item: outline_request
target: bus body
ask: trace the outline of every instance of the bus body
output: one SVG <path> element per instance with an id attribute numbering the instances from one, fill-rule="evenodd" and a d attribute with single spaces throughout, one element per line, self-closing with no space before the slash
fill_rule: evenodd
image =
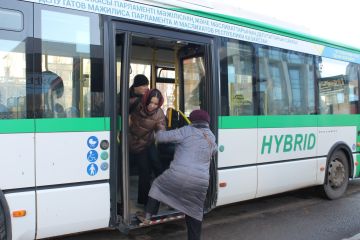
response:
<path id="1" fill-rule="evenodd" d="M 202 108 L 208 110 L 211 116 L 211 128 L 217 137 L 219 149 L 217 157 L 212 160 L 210 184 L 206 204 L 207 211 L 214 207 L 306 187 L 317 186 L 331 200 L 342 196 L 350 179 L 358 178 L 360 174 L 360 114 L 359 94 L 360 72 L 360 50 L 351 47 L 286 30 L 259 22 L 217 12 L 212 8 L 175 1 L 69 0 L 2 0 L 0 6 L 0 141 L 2 148 L 0 162 L 0 221 L 0 239 L 26 239 L 43 238 L 109 227 L 125 231 L 142 226 L 135 216 L 139 209 L 136 205 L 137 175 L 128 149 L 128 90 L 136 73 L 148 76 L 152 87 L 159 88 L 164 95 L 164 112 L 168 108 L 179 109 L 187 115 L 194 109 Z M 181 218 L 182 214 L 174 210 L 160 209 L 160 222 Z M 165 165 L 169 165 L 173 156 L 166 151 L 172 146 L 159 146 L 159 156 Z M 180 126 L 181 117 L 167 117 Z"/>

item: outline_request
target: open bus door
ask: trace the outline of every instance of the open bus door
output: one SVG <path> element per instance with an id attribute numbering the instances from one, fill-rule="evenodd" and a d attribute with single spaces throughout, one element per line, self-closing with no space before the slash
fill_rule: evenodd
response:
<path id="1" fill-rule="evenodd" d="M 213 91 L 214 87 L 212 84 L 213 77 L 211 69 L 211 45 L 189 45 L 181 49 L 179 53 L 180 71 L 180 95 L 182 95 L 180 103 L 180 109 L 189 117 L 190 112 L 196 109 L 203 109 L 209 112 L 212 120 L 210 126 L 213 132 L 216 136 L 217 128 L 217 122 L 215 121 L 216 111 Z M 210 165 L 210 177 L 209 186 L 205 202 L 204 211 L 208 212 L 216 206 L 217 194 L 217 161 L 216 157 L 212 157 Z"/>
<path id="2" fill-rule="evenodd" d="M 210 70 L 212 42 L 210 38 L 176 32 L 167 30 L 117 22 L 113 22 L 113 28 L 110 28 L 110 34 L 114 42 L 110 48 L 110 61 L 111 71 L 110 78 L 117 81 L 110 81 L 109 89 L 115 89 L 111 98 L 114 103 L 111 112 L 111 124 L 112 140 L 117 143 L 113 148 L 113 154 L 117 159 L 111 172 L 111 181 L 112 185 L 111 198 L 112 214 L 111 225 L 116 226 L 122 231 L 142 226 L 141 222 L 136 217 L 137 212 L 144 210 L 143 206 L 139 206 L 136 202 L 137 197 L 138 175 L 132 168 L 133 162 L 129 159 L 128 132 L 128 109 L 129 87 L 132 83 L 133 77 L 137 74 L 145 74 L 149 79 L 152 87 L 158 87 L 166 97 L 167 105 L 182 111 L 188 116 L 192 110 L 202 108 L 210 112 L 212 120 L 216 119 L 216 110 L 209 107 L 215 105 L 213 95 L 209 90 L 215 86 L 212 80 L 215 74 Z M 161 205 L 158 215 L 154 224 L 176 219 L 183 217 L 183 214 L 166 206 Z M 211 184 L 206 205 L 207 210 L 215 206 L 216 196 L 216 164 L 213 160 Z M 212 121 L 212 130 L 216 133 L 217 121 Z M 160 76 L 167 71 L 169 75 Z M 192 67 L 194 60 L 197 65 Z"/>

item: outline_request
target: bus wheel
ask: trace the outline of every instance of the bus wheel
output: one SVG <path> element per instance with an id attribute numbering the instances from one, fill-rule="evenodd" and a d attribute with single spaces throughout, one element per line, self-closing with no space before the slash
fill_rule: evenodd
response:
<path id="1" fill-rule="evenodd" d="M 4 210 L 1 204 L 0 205 L 0 240 L 5 240 L 7 239 L 5 220 L 5 215 Z"/>
<path id="2" fill-rule="evenodd" d="M 342 196 L 345 192 L 347 188 L 349 180 L 349 166 L 346 155 L 343 151 L 336 151 L 331 157 L 328 162 L 327 170 L 326 171 L 325 182 L 323 186 L 323 192 L 326 198 L 331 199 L 336 199 Z"/>

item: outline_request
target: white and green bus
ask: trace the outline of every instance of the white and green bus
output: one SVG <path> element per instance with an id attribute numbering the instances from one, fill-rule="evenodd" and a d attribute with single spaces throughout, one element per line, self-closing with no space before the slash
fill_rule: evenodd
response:
<path id="1" fill-rule="evenodd" d="M 128 138 L 128 90 L 135 74 L 145 74 L 151 81 L 151 87 L 159 88 L 165 96 L 164 112 L 173 107 L 187 115 L 193 110 L 201 108 L 210 111 L 211 127 L 217 137 L 219 150 L 216 158 L 212 160 L 210 185 L 206 202 L 207 211 L 214 207 L 315 185 L 327 198 L 334 199 L 343 195 L 350 180 L 360 176 L 360 115 L 359 92 L 360 70 L 360 49 L 309 36 L 254 20 L 217 12 L 214 8 L 177 1 L 72 0 L 0 0 L 0 175 L 0 240 L 43 238 L 103 228 L 117 228 L 123 232 L 142 226 L 135 216 L 140 209 L 136 204 L 138 177 L 129 159 Z M 183 217 L 180 213 L 163 205 L 153 223 L 160 223 Z M 186 123 L 174 110 L 168 118 L 168 129 L 181 126 Z M 171 146 L 159 146 L 159 158 L 168 165 L 172 157 Z"/>

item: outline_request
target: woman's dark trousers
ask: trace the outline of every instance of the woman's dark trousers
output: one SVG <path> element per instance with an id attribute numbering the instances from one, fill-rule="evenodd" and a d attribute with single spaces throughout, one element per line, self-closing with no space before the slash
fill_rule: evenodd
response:
<path id="1" fill-rule="evenodd" d="M 185 215 L 185 219 L 187 227 L 188 240 L 199 240 L 201 239 L 201 235 L 202 221 L 200 221 L 187 215 Z"/>
<path id="2" fill-rule="evenodd" d="M 138 201 L 137 199 L 138 204 L 143 204 L 145 205 L 147 203 L 148 195 L 150 189 L 151 183 L 150 184 L 151 178 L 151 170 L 149 162 L 148 152 L 149 151 L 145 150 L 138 153 L 132 154 L 132 157 L 136 162 L 139 177 L 138 186 Z"/>

